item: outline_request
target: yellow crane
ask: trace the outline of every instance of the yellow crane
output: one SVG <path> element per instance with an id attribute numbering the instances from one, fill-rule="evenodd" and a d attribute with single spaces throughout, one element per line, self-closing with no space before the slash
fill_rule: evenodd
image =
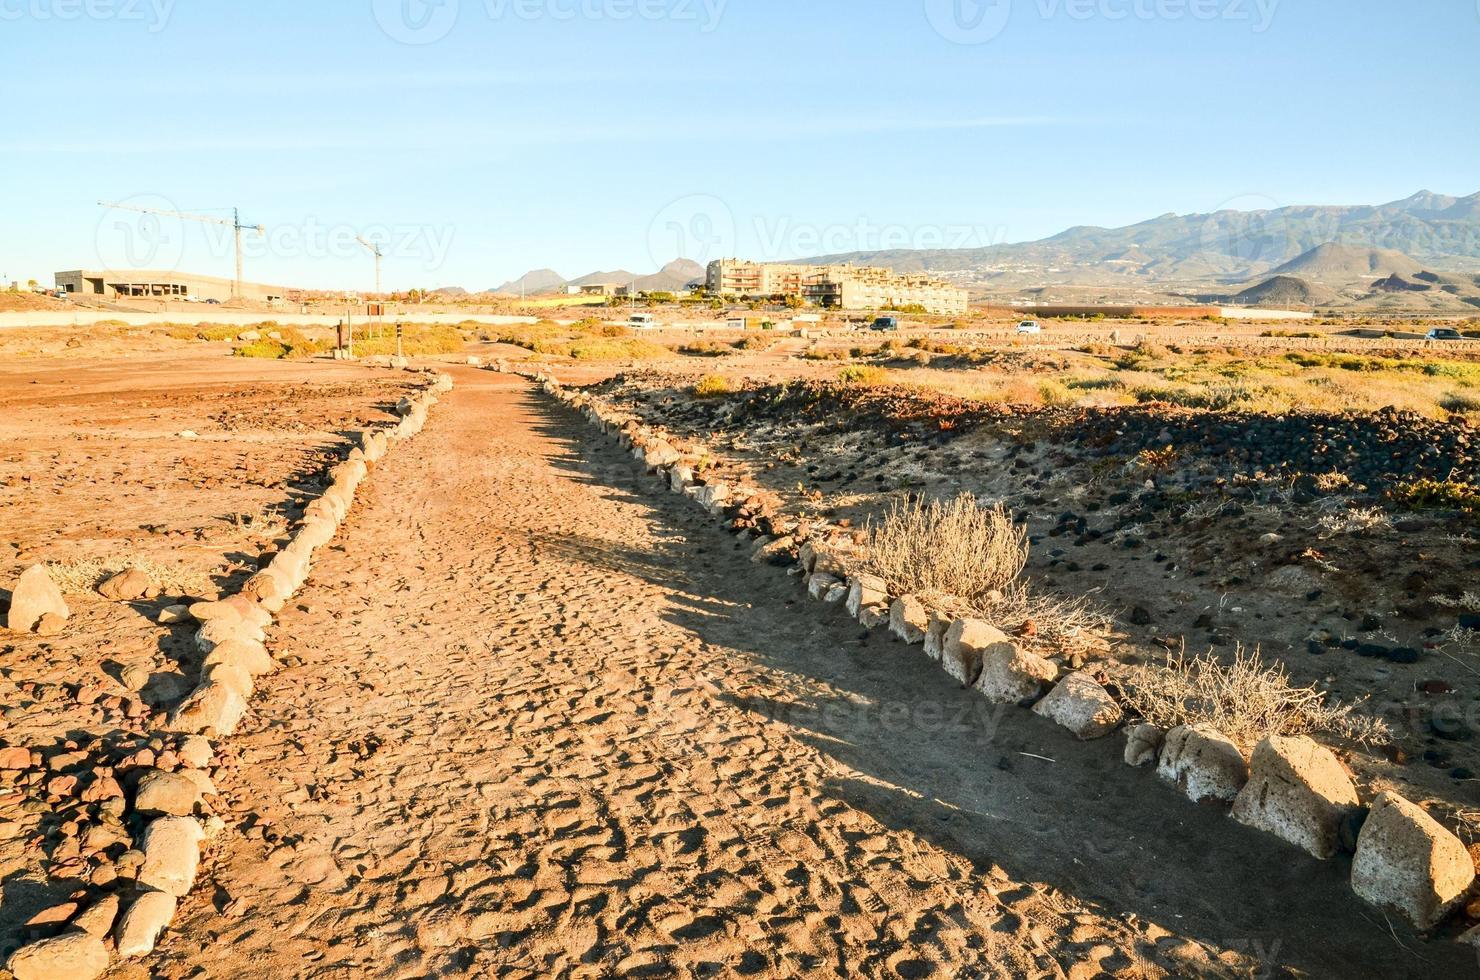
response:
<path id="1" fill-rule="evenodd" d="M 245 225 L 241 222 L 238 208 L 232 208 L 232 218 L 228 219 L 161 209 L 147 208 L 128 204 L 99 201 L 99 206 L 129 210 L 141 213 L 158 215 L 219 225 L 233 228 L 235 236 L 235 278 L 233 282 L 232 298 L 239 301 L 242 297 L 243 268 L 242 231 L 253 231 L 260 235 L 266 233 L 263 225 Z"/>

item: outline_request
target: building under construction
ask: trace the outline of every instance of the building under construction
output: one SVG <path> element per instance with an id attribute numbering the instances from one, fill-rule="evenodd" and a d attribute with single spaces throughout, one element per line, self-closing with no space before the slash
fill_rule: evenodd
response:
<path id="1" fill-rule="evenodd" d="M 76 270 L 55 273 L 56 286 L 70 295 L 108 300 L 145 299 L 228 302 L 234 298 L 234 281 L 230 279 L 170 271 L 126 270 Z M 248 302 L 270 303 L 287 299 L 290 292 L 286 287 L 244 282 L 241 286 L 241 299 Z"/>
<path id="2" fill-rule="evenodd" d="M 733 259 L 712 261 L 707 269 L 706 288 L 711 295 L 743 297 L 797 297 L 821 307 L 858 310 L 921 308 L 930 313 L 950 315 L 967 313 L 968 291 L 944 281 L 920 274 L 896 274 L 892 269 L 846 266 L 817 266 L 759 263 Z"/>

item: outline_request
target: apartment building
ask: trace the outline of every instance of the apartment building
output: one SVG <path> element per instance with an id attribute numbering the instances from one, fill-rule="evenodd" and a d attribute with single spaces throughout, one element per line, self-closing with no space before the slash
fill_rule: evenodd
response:
<path id="1" fill-rule="evenodd" d="M 968 307 L 968 291 L 934 278 L 919 274 L 896 274 L 892 269 L 848 266 L 816 266 L 760 263 L 734 259 L 710 262 L 706 276 L 706 288 L 712 295 L 748 297 L 795 296 L 822 307 L 857 310 L 920 307 L 931 313 L 949 315 L 964 314 Z"/>

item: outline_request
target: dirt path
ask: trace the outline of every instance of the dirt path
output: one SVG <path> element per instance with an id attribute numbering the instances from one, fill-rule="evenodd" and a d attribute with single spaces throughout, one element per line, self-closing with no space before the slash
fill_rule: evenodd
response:
<path id="1" fill-rule="evenodd" d="M 680 503 L 637 483 L 630 459 L 585 441 L 587 432 L 514 380 L 467 370 L 424 434 L 400 450 L 368 481 L 361 504 L 272 640 L 283 670 L 267 679 L 247 730 L 233 741 L 239 764 L 218 780 L 234 804 L 230 830 L 157 958 L 124 969 L 167 976 L 926 976 L 1277 975 L 1289 967 L 1329 976 L 1458 976 L 1470 961 L 1449 947 L 1398 948 L 1380 917 L 1350 896 L 1339 864 L 1317 867 L 1118 763 L 1118 744 L 1077 746 L 1026 712 L 995 713 L 913 652 L 811 607 L 777 570 L 749 565 L 735 544 Z"/>

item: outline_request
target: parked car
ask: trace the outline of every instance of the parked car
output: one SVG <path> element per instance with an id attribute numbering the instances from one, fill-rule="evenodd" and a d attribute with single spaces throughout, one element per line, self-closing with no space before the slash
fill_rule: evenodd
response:
<path id="1" fill-rule="evenodd" d="M 657 327 L 657 321 L 655 316 L 651 314 L 640 313 L 631 315 L 628 322 L 629 326 L 638 329 L 653 329 Z"/>
<path id="2" fill-rule="evenodd" d="M 205 305 L 210 305 L 217 306 L 221 305 L 219 300 L 213 298 L 209 298 L 204 301 Z"/>
<path id="3" fill-rule="evenodd" d="M 1032 320 L 1026 320 L 1019 323 L 1016 332 L 1021 335 L 1034 335 L 1042 333 L 1042 328 L 1038 321 Z"/>
<path id="4" fill-rule="evenodd" d="M 1426 336 L 1426 339 L 1431 341 L 1442 340 L 1448 341 L 1464 339 L 1463 335 L 1457 330 L 1452 328 L 1432 328 Z"/>
<path id="5" fill-rule="evenodd" d="M 889 317 L 879 317 L 872 324 L 871 329 L 877 331 L 892 332 L 900 329 L 900 324 L 897 317 L 887 316 Z"/>

